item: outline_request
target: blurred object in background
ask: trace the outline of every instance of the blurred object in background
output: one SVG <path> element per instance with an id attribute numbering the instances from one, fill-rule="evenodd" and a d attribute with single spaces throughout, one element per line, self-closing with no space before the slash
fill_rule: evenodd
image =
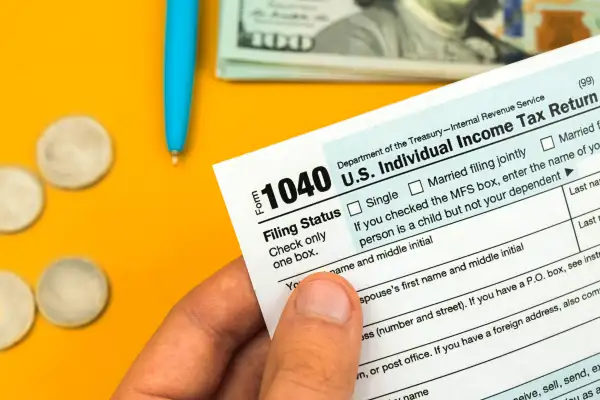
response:
<path id="1" fill-rule="evenodd" d="M 549 51 L 580 40 L 591 37 L 591 32 L 583 22 L 584 12 L 579 11 L 559 10 L 541 10 L 542 18 L 542 22 L 536 30 L 537 51 Z"/>
<path id="2" fill-rule="evenodd" d="M 523 15 L 523 0 L 505 0 L 504 5 L 504 10 L 503 31 L 506 36 L 514 38 L 519 38 L 523 36 L 525 23 Z"/>
<path id="3" fill-rule="evenodd" d="M 600 32 L 600 0 L 324 0 L 316 3 L 299 0 L 222 0 L 218 68 L 218 77 L 235 80 L 331 80 L 382 81 L 447 80 L 461 79 L 596 35 Z"/>
<path id="4" fill-rule="evenodd" d="M 505 16 L 504 21 L 493 19 L 484 22 L 486 28 L 500 37 L 530 54 L 535 54 L 556 49 L 563 46 L 600 34 L 600 0 L 505 0 Z M 518 1 L 522 4 L 520 9 L 522 28 L 519 32 L 519 23 L 514 10 L 519 8 L 512 5 Z"/>

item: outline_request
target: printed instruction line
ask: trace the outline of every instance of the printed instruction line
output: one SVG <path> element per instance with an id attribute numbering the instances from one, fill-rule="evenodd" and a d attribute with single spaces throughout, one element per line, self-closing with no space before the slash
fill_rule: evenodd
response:
<path id="1" fill-rule="evenodd" d="M 600 172 L 595 172 L 572 181 L 543 191 L 514 201 L 514 202 L 502 205 L 493 209 L 489 210 L 460 219 L 454 221 L 447 224 L 418 233 L 410 236 L 404 237 L 370 249 L 358 252 L 353 254 L 305 271 L 284 278 L 277 281 L 279 283 L 310 273 L 356 256 L 383 248 L 405 240 L 409 240 L 415 237 L 423 235 L 476 217 L 485 215 L 486 214 L 518 203 L 547 193 L 558 189 L 562 190 L 563 186 L 588 178 L 599 173 Z M 589 211 L 580 215 L 570 218 L 571 220 L 577 218 L 594 211 L 600 210 L 600 208 Z M 570 216 L 569 206 L 567 201 L 567 210 Z M 388 281 L 390 282 L 399 278 Z M 366 290 L 367 288 L 360 290 Z"/>
<path id="2" fill-rule="evenodd" d="M 532 379 L 526 382 L 519 384 L 490 396 L 486 397 L 480 400 L 487 400 L 517 388 L 523 386 L 550 375 L 565 369 L 573 366 L 579 363 L 590 359 L 600 355 L 600 352 L 594 354 L 574 362 L 552 371 L 545 374 Z"/>
<path id="3" fill-rule="evenodd" d="M 555 400 L 563 396 L 581 389 L 587 386 L 591 385 L 600 381 L 600 378 L 596 380 L 583 385 L 577 388 L 573 389 L 558 396 L 552 398 L 549 400 Z"/>
<path id="4" fill-rule="evenodd" d="M 372 360 L 361 363 L 359 366 L 360 367 L 392 357 L 404 353 L 448 339 L 483 327 L 492 324 L 538 307 L 544 304 L 548 303 L 586 288 L 600 283 L 600 279 L 576 289 L 540 303 L 536 305 L 518 311 L 513 313 L 475 327 L 470 328 L 466 330 L 426 343 L 406 349 Z"/>
<path id="5" fill-rule="evenodd" d="M 504 357 L 540 343 L 581 327 L 600 319 L 600 315 L 589 320 L 564 330 L 521 347 L 481 362 L 472 365 L 446 374 L 399 389 L 367 399 L 370 400 L 376 400 L 386 396 L 428 383 L 465 371 L 477 367 Z"/>
<path id="6" fill-rule="evenodd" d="M 530 273 L 541 268 L 547 267 L 551 265 L 583 253 L 578 251 L 565 257 L 558 259 L 546 264 L 537 267 L 494 283 L 489 285 L 484 286 L 461 294 L 432 304 L 415 309 L 396 315 L 374 322 L 364 325 L 363 328 L 365 328 L 385 322 L 399 317 L 404 315 L 430 307 L 452 300 L 471 294 L 476 292 L 508 281 L 522 276 L 526 274 Z M 586 250 L 587 251 L 592 249 L 593 247 Z M 593 246 L 598 248 L 599 245 Z"/>
<path id="7" fill-rule="evenodd" d="M 266 219 L 258 222 L 258 225 L 269 222 L 284 216 L 292 214 L 297 212 L 348 194 L 386 181 L 418 170 L 471 153 L 503 142 L 517 138 L 521 136 L 547 127 L 588 113 L 600 109 L 600 106 L 598 106 L 569 116 L 526 131 L 483 145 L 464 152 L 447 157 L 394 175 L 392 175 L 374 182 L 369 183 L 357 188 L 348 190 L 313 203 Z"/>
<path id="8" fill-rule="evenodd" d="M 356 256 L 377 250 L 394 244 L 402 241 L 409 240 L 415 237 L 425 235 L 431 232 L 477 217 L 484 215 L 491 212 L 499 210 L 506 207 L 511 206 L 522 201 L 530 199 L 537 196 L 542 195 L 558 188 L 552 188 L 542 192 L 517 200 L 512 203 L 505 204 L 496 208 L 453 221 L 447 224 L 418 233 L 413 235 L 389 242 L 385 244 L 347 256 L 312 269 L 307 270 L 303 272 L 295 274 L 277 281 L 279 283 L 304 275 L 329 266 Z"/>
<path id="9" fill-rule="evenodd" d="M 484 252 L 500 247 L 512 242 L 523 239 L 529 236 L 531 236 L 556 227 L 560 225 L 564 224 L 571 221 L 567 219 L 552 225 L 524 235 L 519 237 L 513 238 L 505 242 L 497 244 L 493 246 L 450 260 L 413 272 L 404 275 L 399 277 L 393 278 L 383 282 L 379 283 L 357 290 L 357 293 L 372 289 L 379 286 L 386 284 L 414 275 L 419 274 L 426 271 L 458 261 L 478 254 Z M 554 262 L 561 261 L 558 260 Z"/>

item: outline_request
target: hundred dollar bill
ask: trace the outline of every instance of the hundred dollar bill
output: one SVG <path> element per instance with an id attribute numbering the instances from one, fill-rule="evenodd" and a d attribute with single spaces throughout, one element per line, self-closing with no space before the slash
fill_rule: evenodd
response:
<path id="1" fill-rule="evenodd" d="M 318 1 L 296 0 L 222 0 L 218 76 L 225 79 L 273 80 L 403 80 L 426 79 L 456 80 L 464 78 L 593 36 L 600 33 L 600 2 L 596 0 L 324 0 Z"/>

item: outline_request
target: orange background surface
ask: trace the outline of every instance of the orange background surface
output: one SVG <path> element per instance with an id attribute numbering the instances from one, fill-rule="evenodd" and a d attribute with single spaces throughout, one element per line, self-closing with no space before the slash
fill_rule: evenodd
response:
<path id="1" fill-rule="evenodd" d="M 20 164 L 37 171 L 35 160 L 36 141 L 47 125 L 64 115 L 81 114 L 93 116 L 111 132 L 115 141 L 116 161 L 111 174 L 97 187 L 81 192 L 63 192 L 47 186 L 47 204 L 44 215 L 32 229 L 17 235 L 0 237 L 0 268 L 15 271 L 34 287 L 43 269 L 54 260 L 65 255 L 83 255 L 94 260 L 107 271 L 112 287 L 112 299 L 106 314 L 95 324 L 79 331 L 55 328 L 38 315 L 33 331 L 21 344 L 0 354 L 0 399 L 14 400 L 51 399 L 108 399 L 122 376 L 172 305 L 188 291 L 228 261 L 241 254 L 212 170 L 213 164 L 414 95 L 435 88 L 431 85 L 251 83 L 230 83 L 215 79 L 218 3 L 214 0 L 203 1 L 198 76 L 191 135 L 186 158 L 180 168 L 172 168 L 164 143 L 162 89 L 163 41 L 165 2 L 153 0 L 76 0 L 26 1 L 0 0 L 0 164 Z"/>

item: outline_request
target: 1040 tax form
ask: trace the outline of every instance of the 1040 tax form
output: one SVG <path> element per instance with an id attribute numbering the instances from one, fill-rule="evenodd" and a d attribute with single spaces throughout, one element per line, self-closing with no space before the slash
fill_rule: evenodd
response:
<path id="1" fill-rule="evenodd" d="M 592 38 L 431 92 L 214 166 L 269 332 L 273 334 L 287 298 L 302 279 L 319 270 L 343 275 L 357 290 L 364 312 L 364 327 L 355 396 L 358 400 L 451 400 L 600 399 L 600 38 Z"/>

